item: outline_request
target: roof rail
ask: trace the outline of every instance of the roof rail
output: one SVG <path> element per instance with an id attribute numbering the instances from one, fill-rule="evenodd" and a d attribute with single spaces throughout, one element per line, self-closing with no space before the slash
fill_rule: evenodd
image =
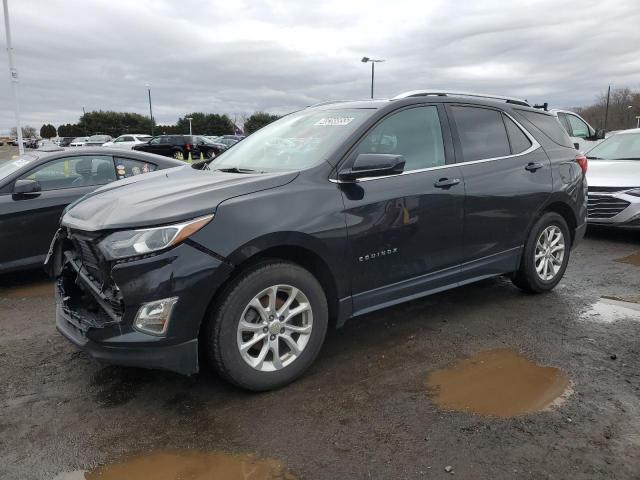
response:
<path id="1" fill-rule="evenodd" d="M 331 104 L 348 102 L 355 101 L 353 100 L 332 100 L 328 101 L 325 101 L 310 105 L 304 108 L 311 108 L 319 106 L 327 105 Z"/>
<path id="2" fill-rule="evenodd" d="M 484 98 L 498 100 L 513 104 L 524 106 L 531 106 L 526 100 L 524 100 L 517 98 L 494 95 L 475 93 L 450 91 L 444 90 L 415 90 L 404 92 L 392 98 L 394 100 L 412 97 L 429 96 L 456 96 L 471 97 Z"/>

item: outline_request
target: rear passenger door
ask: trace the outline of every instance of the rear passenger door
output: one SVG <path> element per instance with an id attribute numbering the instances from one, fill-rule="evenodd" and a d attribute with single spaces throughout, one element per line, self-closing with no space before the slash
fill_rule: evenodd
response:
<path id="1" fill-rule="evenodd" d="M 451 120 L 456 157 L 465 181 L 464 250 L 463 281 L 515 270 L 532 219 L 542 207 L 551 192 L 552 184 L 550 162 L 545 152 L 531 135 L 509 115 L 497 109 L 466 105 L 447 105 L 447 111 Z"/>
<path id="2" fill-rule="evenodd" d="M 350 162 L 360 153 L 403 154 L 405 162 L 404 174 L 361 179 L 354 183 L 339 184 L 344 200 L 348 234 L 351 250 L 352 293 L 354 313 L 362 313 L 382 305 L 395 303 L 401 299 L 421 294 L 456 282 L 462 251 L 462 223 L 464 188 L 459 169 L 454 162 L 449 129 L 441 126 L 441 118 L 446 119 L 445 110 L 432 105 L 410 107 L 394 112 L 383 119 L 361 140 L 348 157 Z"/>

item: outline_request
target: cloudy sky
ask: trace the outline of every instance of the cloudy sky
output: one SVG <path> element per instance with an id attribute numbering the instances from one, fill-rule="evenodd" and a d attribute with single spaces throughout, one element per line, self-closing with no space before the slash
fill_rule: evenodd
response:
<path id="1" fill-rule="evenodd" d="M 385 97 L 416 88 L 459 89 L 516 96 L 559 106 L 587 105 L 610 84 L 640 89 L 640 1 L 484 0 L 472 1 L 396 0 L 291 0 L 224 0 L 9 0 L 15 60 L 19 71 L 22 121 L 35 126 L 76 122 L 84 106 L 87 111 L 105 109 L 149 114 L 145 82 L 151 82 L 154 114 L 158 123 L 174 123 L 180 115 L 193 111 L 240 114 L 261 109 L 280 114 L 323 100 L 369 97 L 370 66 L 359 62 L 363 55 L 387 60 L 376 68 L 376 97 Z M 8 130 L 14 123 L 5 36 L 1 33 L 0 131 Z"/>

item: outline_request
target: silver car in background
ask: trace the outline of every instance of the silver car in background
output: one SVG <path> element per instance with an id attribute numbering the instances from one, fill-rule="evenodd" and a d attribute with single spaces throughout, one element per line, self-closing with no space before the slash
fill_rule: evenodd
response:
<path id="1" fill-rule="evenodd" d="M 556 109 L 552 109 L 548 112 L 557 117 L 559 121 L 570 137 L 577 149 L 584 152 L 590 150 L 605 138 L 605 131 L 596 129 L 589 124 L 586 120 L 576 113 L 566 110 Z"/>
<path id="2" fill-rule="evenodd" d="M 586 154 L 589 161 L 587 176 L 589 186 L 588 191 L 588 223 L 604 225 L 632 227 L 640 228 L 640 128 L 622 131 L 598 144 Z"/>

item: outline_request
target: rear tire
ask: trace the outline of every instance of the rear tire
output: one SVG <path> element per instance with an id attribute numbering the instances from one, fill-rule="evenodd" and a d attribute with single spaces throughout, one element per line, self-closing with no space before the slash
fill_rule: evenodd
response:
<path id="1" fill-rule="evenodd" d="M 320 284 L 312 274 L 298 265 L 283 261 L 274 260 L 259 263 L 242 273 L 225 288 L 217 305 L 213 308 L 205 328 L 205 335 L 208 359 L 217 372 L 228 381 L 244 389 L 255 391 L 263 391 L 282 387 L 299 377 L 313 363 L 323 345 L 328 323 L 328 308 L 325 294 Z"/>
<path id="2" fill-rule="evenodd" d="M 525 244 L 519 269 L 515 274 L 512 280 L 515 285 L 525 291 L 535 293 L 540 293 L 552 290 L 561 280 L 567 267 L 570 255 L 571 238 L 568 226 L 564 218 L 555 212 L 545 212 L 534 224 Z"/>

